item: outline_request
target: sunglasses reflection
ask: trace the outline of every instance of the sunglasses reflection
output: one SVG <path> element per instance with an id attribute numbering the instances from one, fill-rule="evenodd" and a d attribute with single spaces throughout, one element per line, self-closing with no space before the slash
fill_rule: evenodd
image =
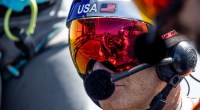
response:
<path id="1" fill-rule="evenodd" d="M 75 52 L 75 59 L 78 52 L 80 52 L 90 59 L 94 59 L 95 60 L 103 63 L 104 62 L 112 64 L 117 70 L 119 72 L 130 69 L 131 68 L 135 66 L 139 65 L 139 61 L 134 57 L 134 45 L 135 41 L 140 35 L 145 33 L 140 25 L 138 25 L 133 21 L 127 25 L 121 28 L 114 28 L 115 32 L 109 30 L 105 31 L 100 30 L 102 32 L 97 32 L 99 29 L 96 30 L 97 26 L 94 24 L 97 23 L 93 20 L 90 20 L 90 22 L 86 22 L 80 21 L 82 25 L 81 29 L 79 29 L 79 32 L 82 32 L 80 36 L 76 38 L 75 43 L 74 54 Z"/>
<path id="2" fill-rule="evenodd" d="M 100 44 L 101 44 L 99 52 L 100 59 L 105 59 L 112 63 L 112 64 L 116 64 L 116 60 L 120 58 L 126 58 L 127 56 L 127 48 L 129 44 L 127 37 L 124 34 L 124 30 L 122 29 L 120 30 L 119 31 L 118 35 L 115 36 L 110 34 L 110 32 L 104 33 L 100 40 Z"/>

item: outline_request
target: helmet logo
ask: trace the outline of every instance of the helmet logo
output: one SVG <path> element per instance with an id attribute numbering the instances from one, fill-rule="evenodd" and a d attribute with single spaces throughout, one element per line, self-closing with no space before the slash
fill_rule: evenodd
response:
<path id="1" fill-rule="evenodd" d="M 77 14 L 78 12 L 78 14 L 87 13 L 95 12 L 96 14 L 97 10 L 97 4 L 96 3 L 94 4 L 83 4 L 79 5 L 78 10 Z M 115 12 L 116 4 L 112 3 L 104 3 L 102 4 L 101 5 L 100 12 L 112 13 Z"/>
<path id="2" fill-rule="evenodd" d="M 84 5 L 79 5 L 78 12 L 78 14 L 85 13 L 87 13 L 90 12 L 88 13 L 93 12 L 97 12 L 97 4 L 82 4 Z"/>
<path id="3" fill-rule="evenodd" d="M 101 5 L 101 10 L 99 11 L 104 12 L 115 12 L 115 9 L 116 5 L 114 4 L 110 4 L 112 3 L 108 4 L 105 3 Z"/>

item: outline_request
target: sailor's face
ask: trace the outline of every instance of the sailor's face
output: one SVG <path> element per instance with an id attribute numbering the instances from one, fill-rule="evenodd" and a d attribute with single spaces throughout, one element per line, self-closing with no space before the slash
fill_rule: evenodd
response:
<path id="1" fill-rule="evenodd" d="M 163 89 L 166 84 L 160 80 L 159 80 L 154 67 L 153 67 L 141 71 L 135 74 L 123 79 L 116 82 L 115 83 L 115 90 L 111 97 L 108 98 L 108 99 L 100 101 L 99 102 L 101 106 L 104 110 L 130 110 L 143 109 L 143 110 L 147 109 L 153 97 L 159 92 Z M 110 70 L 101 64 L 102 63 L 96 62 L 92 70 L 103 69 L 109 71 L 113 76 L 114 72 Z"/>

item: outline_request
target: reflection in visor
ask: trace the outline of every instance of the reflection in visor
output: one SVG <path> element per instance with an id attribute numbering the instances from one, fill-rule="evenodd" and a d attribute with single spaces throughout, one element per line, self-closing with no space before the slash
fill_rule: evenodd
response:
<path id="1" fill-rule="evenodd" d="M 138 65 L 139 61 L 135 58 L 134 57 L 134 52 L 133 46 L 137 37 L 147 32 L 147 25 L 143 22 L 135 20 L 130 19 L 110 18 L 86 18 L 84 19 L 80 19 L 72 21 L 70 28 L 70 50 L 74 63 L 78 70 L 81 74 L 85 74 L 86 72 L 86 68 L 89 61 L 92 60 L 98 61 L 104 63 L 108 63 L 116 68 L 116 71 L 120 72 L 131 68 Z"/>

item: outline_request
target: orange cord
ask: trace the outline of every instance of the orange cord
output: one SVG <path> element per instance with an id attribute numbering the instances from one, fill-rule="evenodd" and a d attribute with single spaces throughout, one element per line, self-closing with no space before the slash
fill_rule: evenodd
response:
<path id="1" fill-rule="evenodd" d="M 200 100 L 197 105 L 192 109 L 194 110 L 200 110 Z"/>

